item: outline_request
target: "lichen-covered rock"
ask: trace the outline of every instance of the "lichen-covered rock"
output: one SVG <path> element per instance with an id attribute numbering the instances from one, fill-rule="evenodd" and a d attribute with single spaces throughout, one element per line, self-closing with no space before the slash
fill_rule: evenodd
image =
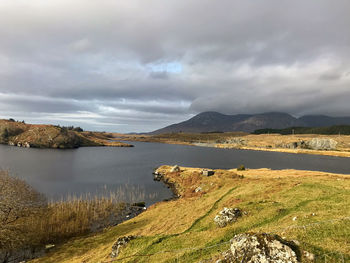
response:
<path id="1" fill-rule="evenodd" d="M 307 142 L 308 149 L 309 148 L 315 150 L 335 150 L 338 142 L 332 139 L 322 138 L 313 138 L 313 139 Z"/>
<path id="2" fill-rule="evenodd" d="M 238 208 L 226 208 L 226 207 L 221 211 L 220 210 L 219 214 L 215 216 L 214 221 L 219 227 L 224 227 L 228 224 L 237 220 L 237 218 L 242 216 L 242 213 L 240 209 Z"/>
<path id="3" fill-rule="evenodd" d="M 126 246 L 130 241 L 136 238 L 136 236 L 125 236 L 117 239 L 117 240 L 114 244 L 112 248 L 112 250 L 111 257 L 113 258 L 118 256 L 121 248 Z"/>
<path id="4" fill-rule="evenodd" d="M 300 254 L 299 250 L 297 246 L 294 242 L 284 240 L 280 237 L 276 235 L 265 234 L 243 233 L 235 236 L 231 241 L 231 245 L 230 249 L 233 256 L 234 262 L 238 262 L 253 263 L 257 262 L 266 263 L 296 263 L 300 262 Z"/>

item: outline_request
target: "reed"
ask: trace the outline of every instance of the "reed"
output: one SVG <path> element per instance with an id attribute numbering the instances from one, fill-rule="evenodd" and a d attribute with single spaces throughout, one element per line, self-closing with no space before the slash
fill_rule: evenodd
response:
<path id="1" fill-rule="evenodd" d="M 79 236 L 100 230 L 105 227 L 113 225 L 124 220 L 126 211 L 130 205 L 126 201 L 131 203 L 143 201 L 146 196 L 144 192 L 140 187 L 130 186 L 121 186 L 113 191 L 108 191 L 106 186 L 103 192 L 94 194 L 88 193 L 79 196 L 75 195 L 70 195 L 63 197 L 58 201 L 51 200 L 49 201 L 22 180 L 9 176 L 7 172 L 0 171 L 0 208 L 7 207 L 11 212 L 15 207 L 18 211 L 14 218 L 19 217 L 15 221 L 0 225 L 0 240 L 4 241 L 0 249 L 23 247 L 29 245 L 44 245 L 44 244 L 61 242 L 69 238 Z M 0 209 L 0 216 L 4 221 L 7 217 L 5 211 Z M 40 203 L 33 205 L 34 198 L 40 197 Z M 18 206 L 18 200 L 21 200 L 21 207 Z M 7 246 L 10 242 L 12 246 Z M 20 189 L 17 185 L 21 185 Z"/>

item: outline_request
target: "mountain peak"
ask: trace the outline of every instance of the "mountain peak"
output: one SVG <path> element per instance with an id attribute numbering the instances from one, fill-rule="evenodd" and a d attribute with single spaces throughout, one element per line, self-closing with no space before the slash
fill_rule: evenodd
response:
<path id="1" fill-rule="evenodd" d="M 184 132 L 190 133 L 211 132 L 217 131 L 220 132 L 232 132 L 237 131 L 248 132 L 252 132 L 258 129 L 263 129 L 267 128 L 276 129 L 280 129 L 299 126 L 314 127 L 337 125 L 350 125 L 350 117 L 331 117 L 323 115 L 313 115 L 304 116 L 298 119 L 287 113 L 281 112 L 269 112 L 257 114 L 247 114 L 227 115 L 213 111 L 206 111 L 198 114 L 186 121 L 171 125 L 153 132 L 151 134 L 171 133 Z"/>

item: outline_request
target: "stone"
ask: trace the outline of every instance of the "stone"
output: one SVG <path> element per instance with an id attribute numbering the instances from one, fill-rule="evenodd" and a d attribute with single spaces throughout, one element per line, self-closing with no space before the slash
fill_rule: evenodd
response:
<path id="1" fill-rule="evenodd" d="M 215 172 L 213 170 L 203 169 L 201 172 L 202 175 L 205 176 L 211 176 L 215 174 Z"/>
<path id="2" fill-rule="evenodd" d="M 305 258 L 308 259 L 308 260 L 313 262 L 315 259 L 315 255 L 314 254 L 307 251 L 304 251 L 303 253 Z"/>
<path id="3" fill-rule="evenodd" d="M 218 215 L 215 216 L 214 221 L 219 227 L 224 227 L 229 223 L 237 221 L 238 217 L 242 217 L 242 213 L 240 209 L 238 208 L 226 208 L 226 207 L 221 211 L 220 211 Z"/>
<path id="4" fill-rule="evenodd" d="M 248 142 L 244 139 L 239 137 L 234 137 L 236 138 L 231 138 L 225 141 L 224 143 L 229 144 L 235 144 L 241 146 L 248 144 L 246 143 Z"/>
<path id="5" fill-rule="evenodd" d="M 9 140 L 8 145 L 13 146 L 15 146 L 15 143 L 11 141 L 10 142 Z"/>
<path id="6" fill-rule="evenodd" d="M 336 150 L 336 145 L 337 147 L 338 142 L 332 139 L 324 138 L 313 138 L 313 139 L 307 142 L 306 143 L 308 147 L 309 148 L 315 150 Z"/>
<path id="7" fill-rule="evenodd" d="M 118 256 L 122 247 L 124 247 L 132 240 L 136 238 L 136 236 L 125 236 L 117 239 L 117 240 L 114 244 L 112 248 L 111 257 L 114 258 Z"/>
<path id="8" fill-rule="evenodd" d="M 154 180 L 157 181 L 161 181 L 163 178 L 163 174 L 160 173 L 156 171 L 155 173 L 154 171 Z"/>
<path id="9" fill-rule="evenodd" d="M 170 172 L 180 172 L 180 167 L 177 165 L 173 166 L 170 170 Z"/>
<path id="10" fill-rule="evenodd" d="M 276 235 L 272 235 L 263 233 L 261 234 L 247 233 L 244 233 L 233 236 L 235 237 L 230 241 L 230 248 L 234 261 L 232 262 L 240 262 L 253 263 L 257 262 L 276 263 L 296 263 L 300 262 L 300 253 L 299 249 L 296 244 L 290 241 L 287 241 Z"/>
<path id="11" fill-rule="evenodd" d="M 29 143 L 27 142 L 26 141 L 23 145 L 23 147 L 28 148 L 30 148 L 31 147 Z"/>
<path id="12" fill-rule="evenodd" d="M 200 186 L 196 188 L 195 191 L 197 193 L 202 191 L 202 188 Z"/>

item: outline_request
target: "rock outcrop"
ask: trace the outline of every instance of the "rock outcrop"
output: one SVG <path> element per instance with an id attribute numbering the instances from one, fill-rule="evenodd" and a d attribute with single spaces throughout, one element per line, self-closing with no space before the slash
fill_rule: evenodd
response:
<path id="1" fill-rule="evenodd" d="M 336 149 L 338 142 L 332 139 L 326 138 L 314 138 L 309 141 L 305 141 L 301 140 L 296 142 L 292 142 L 285 145 L 279 145 L 283 147 L 281 148 L 298 149 L 303 149 L 322 150 L 336 150 Z"/>
<path id="2" fill-rule="evenodd" d="M 332 139 L 324 138 L 313 138 L 313 139 L 307 142 L 307 144 L 310 149 L 317 150 L 335 150 L 338 142 Z"/>
<path id="3" fill-rule="evenodd" d="M 220 211 L 218 215 L 215 216 L 214 221 L 219 227 L 224 227 L 230 223 L 237 221 L 238 217 L 242 217 L 242 213 L 240 209 L 238 208 L 226 208 L 226 207 L 221 211 Z"/>
<path id="4" fill-rule="evenodd" d="M 230 248 L 234 262 L 241 262 L 252 263 L 256 262 L 277 263 L 296 263 L 300 262 L 300 252 L 297 245 L 291 241 L 287 241 L 276 235 L 264 234 L 244 233 L 236 235 L 231 241 L 231 245 Z"/>
<path id="5" fill-rule="evenodd" d="M 118 256 L 120 252 L 121 248 L 125 247 L 130 241 L 136 238 L 135 236 L 125 236 L 117 239 L 117 240 L 114 244 L 112 248 L 111 257 L 114 258 Z"/>

